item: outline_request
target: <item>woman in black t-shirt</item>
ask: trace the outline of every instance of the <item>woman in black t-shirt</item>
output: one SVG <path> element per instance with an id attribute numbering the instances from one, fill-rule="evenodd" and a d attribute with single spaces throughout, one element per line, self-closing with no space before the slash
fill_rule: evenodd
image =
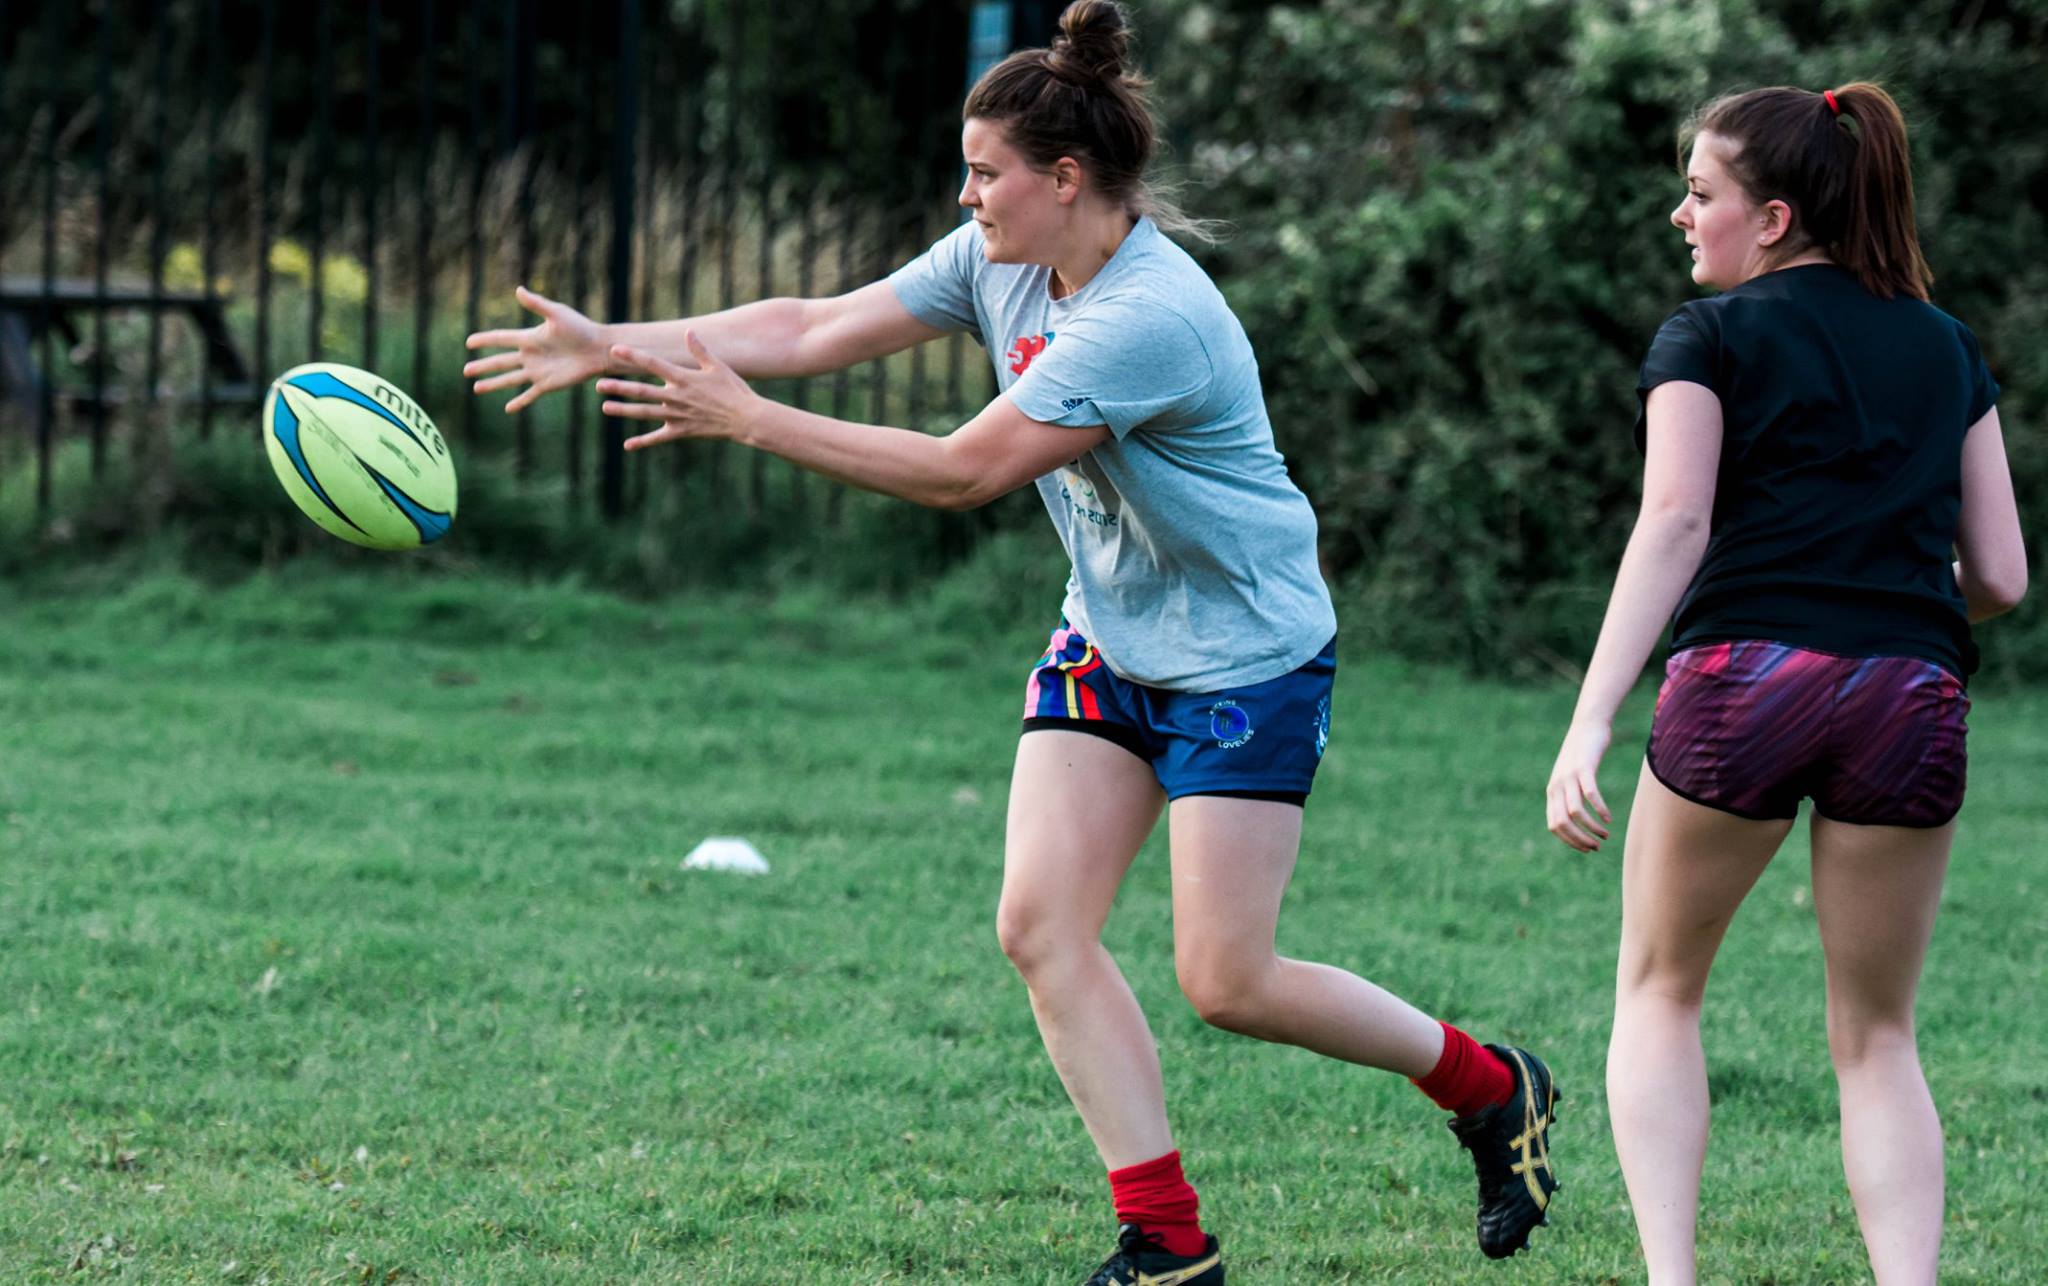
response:
<path id="1" fill-rule="evenodd" d="M 1942 1136 L 1915 1047 L 1913 1004 L 1965 783 L 1965 679 L 1976 663 L 1969 625 L 2012 608 L 2026 588 L 2025 558 L 1990 376 L 1969 330 L 1927 302 L 1931 276 L 1918 248 L 1904 123 L 1893 100 L 1874 84 L 1852 84 L 1821 94 L 1775 87 L 1715 100 L 1688 127 L 1687 195 L 1670 217 L 1691 248 L 1694 281 L 1723 293 L 1681 306 L 1660 329 L 1642 368 L 1637 436 L 1646 460 L 1643 504 L 1548 792 L 1549 829 L 1577 850 L 1599 849 L 1612 819 L 1595 782 L 1615 711 L 1669 620 L 1674 639 L 1625 843 L 1620 959 L 1607 1080 L 1613 1129 L 1652 1283 L 1692 1283 L 1699 1182 L 1707 1135 L 1708 1095 L 1698 1016 L 1709 967 L 1733 913 L 1812 797 L 1813 896 L 1826 960 L 1829 1046 L 1840 1085 L 1844 1168 L 1878 1281 L 1933 1282 L 1943 1219 Z"/>

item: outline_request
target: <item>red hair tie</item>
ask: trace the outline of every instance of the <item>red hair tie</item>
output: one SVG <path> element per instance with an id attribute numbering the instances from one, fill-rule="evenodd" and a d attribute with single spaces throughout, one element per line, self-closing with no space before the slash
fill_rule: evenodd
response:
<path id="1" fill-rule="evenodd" d="M 1834 116 L 1839 117 L 1841 113 L 1841 107 L 1832 90 L 1825 90 L 1822 95 Z"/>

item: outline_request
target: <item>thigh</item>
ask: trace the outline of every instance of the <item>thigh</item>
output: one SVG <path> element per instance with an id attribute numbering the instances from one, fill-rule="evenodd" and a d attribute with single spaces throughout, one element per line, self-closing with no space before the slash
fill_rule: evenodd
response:
<path id="1" fill-rule="evenodd" d="M 1098 934 L 1123 877 L 1158 818 L 1164 798 L 1150 765 L 1129 751 L 1101 737 L 1069 731 L 1042 730 L 1023 733 L 1019 741 L 1008 808 L 1003 895 L 1005 915 L 1078 917 L 1077 927 Z"/>
<path id="2" fill-rule="evenodd" d="M 1933 828 L 1855 825 L 1817 816 L 1812 823 L 1812 874 L 1815 909 L 1826 959 L 1831 1008 L 1849 1005 L 1857 1015 L 1898 1020 L 1909 1019 L 1933 928 L 1953 837 L 1953 823 Z"/>
<path id="3" fill-rule="evenodd" d="M 1241 959 L 1272 954 L 1280 905 L 1298 857 L 1303 811 L 1297 804 L 1198 794 L 1173 800 L 1170 811 L 1173 904 L 1177 955 L 1184 957 L 1214 952 Z"/>
<path id="4" fill-rule="evenodd" d="M 1645 763 L 1629 818 L 1624 849 L 1620 980 L 1625 985 L 1651 986 L 1694 1000 L 1704 988 L 1708 970 L 1733 915 L 1789 831 L 1791 820 L 1752 820 L 1692 802 L 1663 785 Z"/>

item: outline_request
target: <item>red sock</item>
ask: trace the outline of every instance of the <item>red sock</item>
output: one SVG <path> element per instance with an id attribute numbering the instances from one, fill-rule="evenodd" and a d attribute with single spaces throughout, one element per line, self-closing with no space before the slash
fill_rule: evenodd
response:
<path id="1" fill-rule="evenodd" d="M 1185 1257 L 1200 1255 L 1208 1242 L 1198 1220 L 1198 1195 L 1183 1175 L 1180 1152 L 1176 1151 L 1150 1161 L 1108 1172 L 1118 1223 L 1136 1225 L 1159 1238 L 1169 1253 Z"/>
<path id="2" fill-rule="evenodd" d="M 1514 1091 L 1513 1073 L 1504 1062 L 1460 1030 L 1446 1023 L 1441 1023 L 1445 1036 L 1443 1051 L 1436 1067 L 1426 1076 L 1413 1081 L 1437 1105 L 1460 1117 L 1469 1116 L 1509 1099 Z"/>

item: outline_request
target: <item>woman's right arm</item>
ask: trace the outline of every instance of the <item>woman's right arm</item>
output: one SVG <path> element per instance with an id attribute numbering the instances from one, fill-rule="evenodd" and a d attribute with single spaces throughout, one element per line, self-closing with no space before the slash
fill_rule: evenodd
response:
<path id="1" fill-rule="evenodd" d="M 1594 852 L 1608 836 L 1611 815 L 1597 787 L 1597 771 L 1611 740 L 1615 713 L 1638 677 L 1699 566 L 1708 543 L 1724 429 L 1722 404 L 1713 389 L 1687 381 L 1670 381 L 1653 388 L 1646 401 L 1647 437 L 1642 507 L 1625 553 L 1572 719 L 1546 791 L 1549 829 L 1571 848 Z"/>
<path id="2" fill-rule="evenodd" d="M 1961 502 L 1956 547 L 1955 578 L 1967 604 L 1969 621 L 1976 623 L 2012 610 L 2025 594 L 2028 578 L 2027 558 L 1998 415 L 1995 406 L 1967 431 L 1962 451 Z"/>
<path id="3" fill-rule="evenodd" d="M 661 322 L 598 324 L 568 306 L 519 288 L 518 301 L 543 319 L 534 327 L 480 332 L 467 337 L 468 349 L 507 349 L 469 362 L 463 369 L 479 395 L 527 385 L 505 408 L 516 413 L 543 394 L 595 378 L 610 371 L 613 347 L 629 347 L 687 367 L 694 364 L 683 339 L 692 330 L 744 378 L 780 378 L 823 374 L 893 353 L 946 333 L 913 317 L 885 280 L 840 296 L 814 299 L 781 298 L 759 301 L 700 317 Z"/>

